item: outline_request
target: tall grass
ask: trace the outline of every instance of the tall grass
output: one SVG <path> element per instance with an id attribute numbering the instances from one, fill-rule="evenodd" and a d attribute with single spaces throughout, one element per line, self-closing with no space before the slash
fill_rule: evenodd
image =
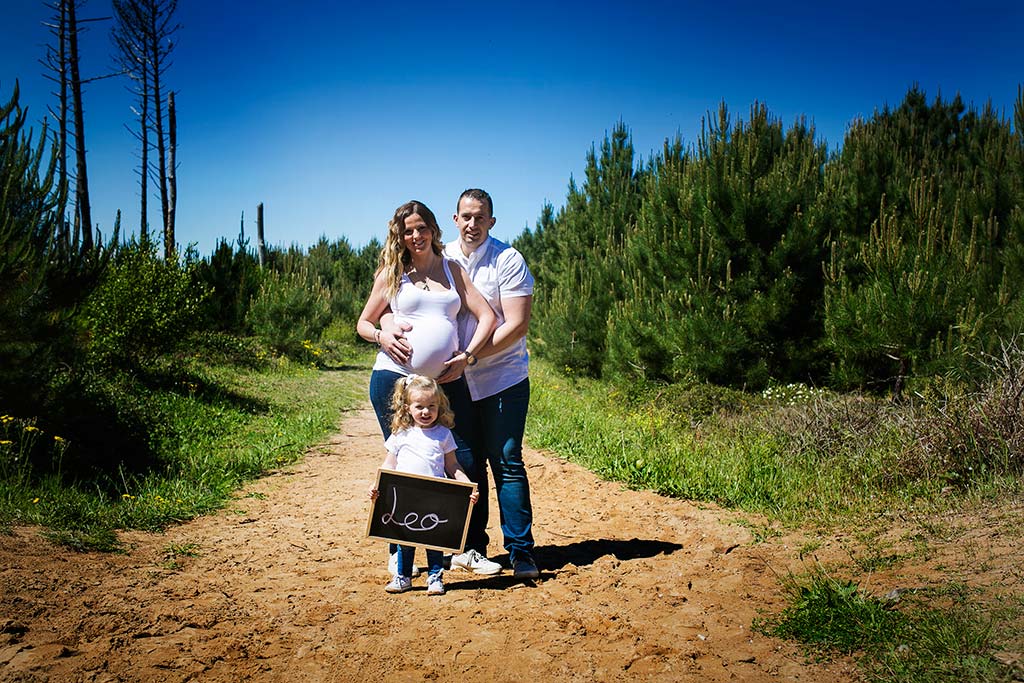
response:
<path id="1" fill-rule="evenodd" d="M 553 450 L 609 479 L 672 496 L 710 502 L 737 509 L 769 515 L 785 523 L 827 521 L 845 513 L 862 514 L 923 498 L 938 503 L 951 491 L 977 494 L 1021 492 L 1024 465 L 1024 352 L 1018 342 L 1005 343 L 1001 355 L 985 359 L 989 371 L 984 381 L 971 386 L 934 381 L 903 404 L 865 395 L 832 393 L 791 384 L 752 394 L 706 385 L 616 386 L 590 378 L 561 374 L 542 360 L 532 362 L 533 393 L 527 435 L 533 446 Z"/>
<path id="2" fill-rule="evenodd" d="M 533 446 L 550 449 L 593 470 L 605 478 L 676 497 L 705 501 L 752 512 L 765 513 L 792 522 L 827 512 L 844 510 L 870 496 L 868 483 L 873 477 L 851 461 L 868 459 L 876 463 L 884 459 L 885 437 L 861 446 L 856 453 L 823 455 L 802 450 L 780 425 L 794 420 L 793 414 L 808 410 L 809 403 L 796 405 L 793 395 L 779 400 L 707 386 L 609 390 L 608 384 L 582 377 L 564 378 L 543 361 L 533 363 L 533 392 L 527 436 Z"/>

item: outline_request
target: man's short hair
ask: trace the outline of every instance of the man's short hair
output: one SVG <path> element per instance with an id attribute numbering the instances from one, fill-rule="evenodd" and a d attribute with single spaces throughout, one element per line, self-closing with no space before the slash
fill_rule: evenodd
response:
<path id="1" fill-rule="evenodd" d="M 460 196 L 457 202 L 456 213 L 458 213 L 460 204 L 462 199 L 467 197 L 481 202 L 486 204 L 488 208 L 490 216 L 494 218 L 493 203 L 490 195 L 484 190 L 476 188 L 471 188 L 465 190 Z"/>

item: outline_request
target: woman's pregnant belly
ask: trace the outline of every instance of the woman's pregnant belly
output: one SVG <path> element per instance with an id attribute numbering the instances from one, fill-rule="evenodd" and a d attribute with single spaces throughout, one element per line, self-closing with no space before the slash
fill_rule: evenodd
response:
<path id="1" fill-rule="evenodd" d="M 458 349 L 458 334 L 455 322 L 439 316 L 416 317 L 404 316 L 399 319 L 412 325 L 412 329 L 406 332 L 406 337 L 413 350 L 407 368 L 410 372 L 436 378 L 445 370 L 444 363 L 450 359 Z"/>

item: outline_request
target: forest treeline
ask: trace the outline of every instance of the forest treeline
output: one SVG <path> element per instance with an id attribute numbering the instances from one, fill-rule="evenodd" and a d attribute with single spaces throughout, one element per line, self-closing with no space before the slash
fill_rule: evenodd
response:
<path id="1" fill-rule="evenodd" d="M 515 241 L 536 274 L 533 349 L 567 371 L 628 381 L 703 382 L 758 390 L 772 383 L 801 382 L 841 389 L 859 388 L 900 392 L 908 378 L 974 370 L 973 360 L 1024 329 L 1024 98 L 1019 91 L 1012 124 L 987 105 L 981 111 L 966 107 L 960 98 L 929 100 L 914 86 L 899 105 L 850 123 L 839 151 L 830 152 L 803 118 L 787 128 L 761 104 L 753 105 L 746 119 L 734 120 L 724 105 L 706 120 L 695 146 L 684 146 L 678 136 L 646 162 L 637 159 L 626 124 L 619 123 L 599 147 L 589 151 L 583 182 L 570 181 L 564 208 L 545 207 L 536 225 Z"/>
<path id="2" fill-rule="evenodd" d="M 991 109 L 970 110 L 958 99 L 929 101 L 915 87 L 899 106 L 850 125 L 840 150 L 830 153 L 804 120 L 787 128 L 758 104 L 734 123 L 724 107 L 708 120 L 694 148 L 672 139 L 646 163 L 637 160 L 625 123 L 589 153 L 582 183 L 570 180 L 564 208 L 544 207 L 536 226 L 515 240 L 537 277 L 531 350 L 567 372 L 641 383 L 705 383 L 753 389 L 794 380 L 824 386 L 900 392 L 909 378 L 974 372 L 973 360 L 1024 329 L 1024 143 L 1024 95 L 1018 94 L 1013 125 Z M 196 386 L 175 373 L 183 353 L 254 360 L 269 351 L 309 363 L 329 364 L 332 350 L 355 341 L 353 326 L 376 269 L 379 242 L 355 248 L 343 237 L 308 246 L 270 247 L 262 267 L 241 226 L 237 240 L 221 240 L 211 254 L 160 250 L 146 235 L 122 241 L 116 223 L 109 237 L 86 241 L 68 227 L 52 141 L 45 130 L 33 136 L 15 89 L 0 108 L 0 412 L 68 438 L 85 469 L 123 463 L 123 453 L 146 453 L 166 422 L 149 398 L 154 391 Z"/>

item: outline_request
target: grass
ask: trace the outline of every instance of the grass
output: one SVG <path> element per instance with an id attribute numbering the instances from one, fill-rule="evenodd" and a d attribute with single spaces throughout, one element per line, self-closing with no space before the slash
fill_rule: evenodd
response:
<path id="1" fill-rule="evenodd" d="M 766 515 L 785 524 L 827 524 L 914 505 L 948 507 L 961 497 L 998 499 L 1024 492 L 1015 449 L 1024 431 L 1024 411 L 1001 398 L 981 398 L 971 406 L 944 398 L 942 403 L 901 406 L 864 396 L 835 394 L 788 385 L 753 395 L 712 386 L 615 387 L 603 381 L 562 375 L 542 360 L 533 360 L 531 370 L 532 397 L 527 433 L 532 446 L 552 450 L 608 479 L 660 493 Z M 940 449 L 941 435 L 982 423 L 994 403 L 999 407 L 1003 431 L 988 430 L 984 446 L 962 444 L 956 452 Z M 1021 416 L 1015 422 L 1004 415 Z"/>
<path id="2" fill-rule="evenodd" d="M 817 565 L 803 577 L 789 575 L 782 580 L 791 604 L 778 616 L 755 619 L 754 628 L 768 635 L 799 641 L 806 646 L 808 655 L 817 658 L 829 658 L 834 653 L 855 654 L 866 680 L 890 683 L 959 683 L 970 681 L 979 683 L 1012 681 L 1017 673 L 1010 664 L 1000 660 L 1000 643 L 1011 637 L 1009 631 L 1024 611 L 1019 604 L 995 609 L 983 609 L 970 602 L 968 592 L 961 588 L 948 591 L 922 590 L 887 600 L 868 594 L 853 580 L 836 578 Z"/>
<path id="3" fill-rule="evenodd" d="M 650 489 L 669 496 L 709 502 L 750 512 L 764 513 L 788 522 L 802 522 L 817 515 L 828 516 L 869 498 L 863 486 L 863 472 L 817 458 L 793 458 L 792 444 L 778 433 L 775 423 L 765 417 L 771 400 L 749 395 L 735 402 L 716 388 L 712 397 L 694 390 L 689 397 L 668 391 L 630 395 L 593 379 L 563 377 L 543 362 L 534 362 L 531 373 L 533 390 L 527 435 L 533 446 L 553 450 L 609 479 L 621 481 L 633 488 Z M 698 412 L 688 410 L 692 403 L 698 404 Z"/>
<path id="4" fill-rule="evenodd" d="M 138 394 L 146 410 L 158 413 L 160 428 L 151 435 L 153 465 L 143 468 L 134 467 L 128 458 L 112 472 L 95 472 L 90 476 L 60 474 L 60 463 L 42 472 L 34 472 L 16 454 L 0 452 L 0 529 L 26 524 L 42 525 L 48 538 L 75 549 L 117 550 L 119 529 L 158 530 L 223 506 L 242 483 L 294 462 L 335 428 L 343 411 L 363 400 L 367 372 L 363 367 L 324 371 L 272 357 L 252 368 L 230 363 L 211 363 L 200 357 L 176 359 L 183 381 Z M 24 435 L 47 442 L 55 437 L 32 427 L 31 423 L 5 415 L 6 449 L 28 449 Z M 55 440 L 61 455 L 76 444 Z"/>

